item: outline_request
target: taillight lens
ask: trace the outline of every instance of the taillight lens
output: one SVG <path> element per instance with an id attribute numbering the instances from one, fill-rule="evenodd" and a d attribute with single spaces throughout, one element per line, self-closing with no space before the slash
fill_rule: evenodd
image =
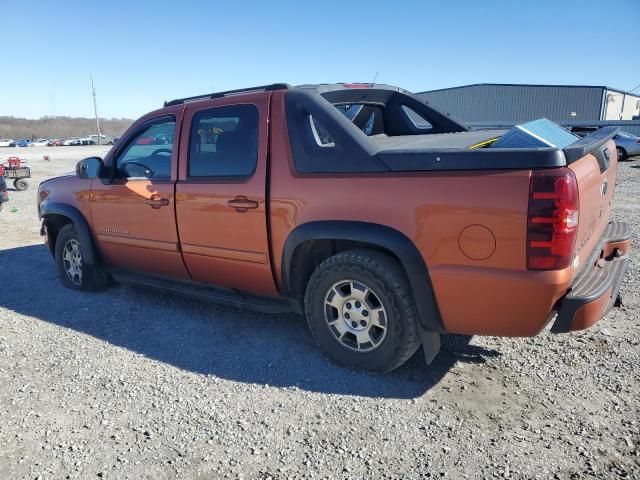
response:
<path id="1" fill-rule="evenodd" d="M 577 181 L 572 171 L 566 168 L 539 170 L 533 172 L 530 181 L 530 192 L 528 210 L 527 252 L 527 267 L 531 270 L 553 270 L 566 268 L 571 264 L 577 231 L 579 210 Z"/>

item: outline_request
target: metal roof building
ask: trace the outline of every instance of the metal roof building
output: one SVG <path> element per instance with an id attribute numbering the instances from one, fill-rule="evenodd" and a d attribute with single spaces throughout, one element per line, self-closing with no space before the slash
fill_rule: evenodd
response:
<path id="1" fill-rule="evenodd" d="M 640 95 L 604 86 L 542 85 L 514 84 L 474 84 L 464 86 L 421 92 L 417 94 L 427 102 L 468 122 L 484 122 L 517 123 L 543 117 L 558 122 L 617 120 L 630 120 L 635 116 L 640 115 Z"/>

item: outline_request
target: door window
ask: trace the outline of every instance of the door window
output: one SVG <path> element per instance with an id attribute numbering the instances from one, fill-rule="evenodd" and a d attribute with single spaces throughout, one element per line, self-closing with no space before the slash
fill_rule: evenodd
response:
<path id="1" fill-rule="evenodd" d="M 169 179 L 171 175 L 171 161 L 173 148 L 175 128 L 175 118 L 165 118 L 155 121 L 145 127 L 137 134 L 133 138 L 118 156 L 116 162 L 115 176 L 121 178 Z"/>
<path id="2" fill-rule="evenodd" d="M 251 176 L 255 170 L 257 164 L 258 142 L 258 122 L 259 116 L 257 108 L 253 105 L 238 105 L 213 108 L 200 111 L 194 115 L 191 125 L 188 170 L 189 177 L 242 177 Z"/>

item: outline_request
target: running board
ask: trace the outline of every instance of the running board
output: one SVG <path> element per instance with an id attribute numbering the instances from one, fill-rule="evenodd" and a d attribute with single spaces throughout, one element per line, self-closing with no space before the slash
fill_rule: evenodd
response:
<path id="1" fill-rule="evenodd" d="M 295 301 L 285 298 L 272 298 L 256 296 L 242 293 L 232 290 L 191 282 L 120 271 L 110 271 L 111 276 L 118 283 L 139 286 L 169 292 L 176 294 L 210 301 L 238 308 L 251 310 L 266 313 L 301 313 L 300 308 Z"/>

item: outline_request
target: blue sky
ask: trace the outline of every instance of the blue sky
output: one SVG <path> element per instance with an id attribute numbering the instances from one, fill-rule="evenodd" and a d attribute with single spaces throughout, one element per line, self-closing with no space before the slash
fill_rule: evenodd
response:
<path id="1" fill-rule="evenodd" d="M 100 116 L 134 118 L 161 105 L 164 99 L 276 82 L 292 84 L 349 81 L 371 81 L 378 71 L 378 81 L 417 91 L 482 82 L 568 84 L 602 84 L 628 90 L 640 84 L 640 1 L 459 1 L 437 2 L 419 1 L 257 2 L 133 0 L 125 1 L 66 1 L 2 0 L 0 114 L 34 118 L 45 115 L 93 116 L 89 75 L 95 76 Z"/>

